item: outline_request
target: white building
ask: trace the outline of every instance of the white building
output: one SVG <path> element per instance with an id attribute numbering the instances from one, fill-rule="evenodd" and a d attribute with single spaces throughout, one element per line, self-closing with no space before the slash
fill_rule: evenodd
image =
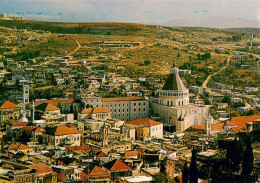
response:
<path id="1" fill-rule="evenodd" d="M 170 74 L 163 87 L 159 92 L 159 98 L 153 99 L 152 106 L 154 114 L 158 114 L 163 122 L 168 123 L 176 127 L 176 131 L 181 132 L 190 127 L 194 125 L 204 124 L 207 120 L 208 116 L 208 106 L 189 104 L 189 91 L 184 85 L 179 75 L 179 69 L 174 66 L 170 69 Z"/>
<path id="2" fill-rule="evenodd" d="M 163 123 L 160 123 L 156 121 L 150 119 L 144 118 L 139 118 L 134 120 L 133 120 L 126 123 L 127 126 L 131 128 L 135 128 L 137 133 L 137 137 L 139 136 L 146 137 L 159 138 L 163 138 Z"/>
<path id="3" fill-rule="evenodd" d="M 126 97 L 108 98 L 104 98 L 93 96 L 88 97 L 81 96 L 81 100 L 84 104 L 85 109 L 86 108 L 92 107 L 105 107 L 111 111 L 112 113 L 112 118 L 116 118 L 121 120 L 128 121 L 139 118 L 147 118 L 149 115 L 149 104 L 148 100 L 147 100 L 142 97 Z"/>
<path id="4" fill-rule="evenodd" d="M 74 146 L 80 146 L 81 144 L 81 135 L 79 131 L 77 129 L 68 127 L 64 125 L 61 125 L 53 127 L 49 127 L 46 129 L 45 136 L 45 141 L 49 143 L 49 145 L 52 145 L 57 146 L 60 144 L 64 144 Z"/>
<path id="5" fill-rule="evenodd" d="M 93 108 L 88 108 L 84 109 L 81 113 L 78 114 L 78 120 L 81 120 L 85 118 L 93 119 L 98 120 L 104 120 L 111 119 L 111 111 L 108 109 L 104 107 L 95 107 Z"/>

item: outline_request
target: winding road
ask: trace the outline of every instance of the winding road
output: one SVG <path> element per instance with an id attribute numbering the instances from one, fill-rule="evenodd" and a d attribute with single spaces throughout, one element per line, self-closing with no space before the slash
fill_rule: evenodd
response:
<path id="1" fill-rule="evenodd" d="M 76 49 L 71 52 L 65 55 L 67 55 L 67 56 L 75 54 L 81 47 L 82 49 L 82 46 L 79 42 L 78 40 L 75 40 L 78 46 L 76 47 L 78 48 L 74 48 Z M 64 58 L 62 57 L 57 57 L 57 58 L 50 60 L 49 61 L 40 63 L 39 65 L 45 65 L 49 64 L 54 61 L 57 60 Z"/>
<path id="2" fill-rule="evenodd" d="M 233 55 L 231 55 L 227 58 L 227 62 L 225 66 L 223 67 L 218 71 L 214 73 L 209 75 L 205 81 L 203 82 L 202 87 L 207 87 L 207 85 L 212 76 L 214 76 L 223 70 L 227 68 L 230 64 L 230 60 Z"/>

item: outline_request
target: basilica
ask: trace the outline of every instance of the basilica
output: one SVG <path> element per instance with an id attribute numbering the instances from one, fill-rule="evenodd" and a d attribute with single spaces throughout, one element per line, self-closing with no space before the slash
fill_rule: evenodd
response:
<path id="1" fill-rule="evenodd" d="M 188 128 L 193 125 L 205 124 L 206 122 L 210 120 L 208 107 L 203 105 L 197 105 L 189 103 L 189 90 L 185 86 L 182 80 L 179 75 L 179 69 L 174 65 L 170 70 L 170 74 L 161 90 L 159 90 L 159 95 L 151 101 L 152 110 L 154 115 L 159 115 L 162 122 L 175 126 L 177 132 L 183 132 Z"/>

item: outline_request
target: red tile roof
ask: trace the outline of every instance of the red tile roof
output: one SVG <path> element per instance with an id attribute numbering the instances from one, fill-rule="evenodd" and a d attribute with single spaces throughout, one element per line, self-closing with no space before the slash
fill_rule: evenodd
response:
<path id="1" fill-rule="evenodd" d="M 63 135 L 76 134 L 80 133 L 77 129 L 68 127 L 64 125 L 58 125 L 60 126 L 50 127 L 46 128 L 46 132 L 45 133 L 50 135 L 57 136 Z"/>
<path id="2" fill-rule="evenodd" d="M 211 124 L 211 131 L 221 131 L 223 128 L 225 123 L 223 122 L 219 122 L 221 123 L 215 123 Z M 192 126 L 193 129 L 198 130 L 205 130 L 205 124 L 201 124 L 203 125 L 196 125 Z"/>
<path id="3" fill-rule="evenodd" d="M 21 108 L 19 106 L 14 103 L 9 101 L 5 101 L 0 108 L 1 109 L 8 109 L 17 108 Z"/>
<path id="4" fill-rule="evenodd" d="M 127 122 L 126 124 L 132 125 L 136 125 L 141 126 L 139 125 L 152 126 L 164 124 L 150 119 L 144 118 L 137 118 L 137 119 Z"/>
<path id="5" fill-rule="evenodd" d="M 22 128 L 21 131 L 33 132 L 38 133 L 42 132 L 43 130 L 44 129 L 34 126 L 26 126 Z"/>
<path id="6" fill-rule="evenodd" d="M 127 165 L 123 162 L 119 160 L 115 159 L 116 160 L 113 160 L 103 165 L 105 168 L 111 171 L 125 171 L 132 170 L 132 168 L 131 167 Z"/>
<path id="7" fill-rule="evenodd" d="M 229 122 L 226 123 L 229 125 L 233 124 L 238 125 L 232 129 L 236 130 L 234 131 L 237 132 L 243 129 L 244 128 L 246 123 L 250 123 L 254 121 L 255 120 L 256 120 L 260 119 L 260 115 L 255 115 L 251 116 L 245 116 L 235 117 L 231 118 L 231 123 Z"/>
<path id="8" fill-rule="evenodd" d="M 62 170 L 62 172 L 58 172 L 57 175 L 58 182 L 65 182 L 67 179 L 65 174 Z"/>
<path id="9" fill-rule="evenodd" d="M 63 104 L 70 104 L 74 102 L 74 99 L 57 99 L 55 100 L 43 100 L 37 101 L 33 104 L 36 106 L 37 106 L 43 103 L 46 103 L 54 105 Z"/>
<path id="10" fill-rule="evenodd" d="M 133 157 L 138 155 L 138 152 L 136 151 L 129 151 L 125 152 L 125 153 L 124 157 L 127 158 Z"/>
<path id="11" fill-rule="evenodd" d="M 37 173 L 38 174 L 42 174 L 51 173 L 52 171 L 51 167 L 44 163 L 40 163 L 36 164 L 30 165 L 28 167 L 35 169 L 36 169 Z"/>
<path id="12" fill-rule="evenodd" d="M 37 127 L 34 132 L 36 133 L 40 133 L 44 131 L 42 128 Z"/>
<path id="13" fill-rule="evenodd" d="M 43 111 L 49 111 L 58 110 L 60 109 L 55 106 L 51 104 L 47 103 L 43 103 L 41 104 L 36 106 L 35 109 Z"/>
<path id="14" fill-rule="evenodd" d="M 28 122 L 17 122 L 13 124 L 12 127 L 23 127 L 28 125 Z"/>
<path id="15" fill-rule="evenodd" d="M 103 157 L 107 157 L 109 156 L 105 153 L 101 151 L 97 153 L 97 157 L 100 157 L 98 158 Z"/>
<path id="16" fill-rule="evenodd" d="M 100 168 L 101 167 L 95 166 L 93 170 L 90 172 L 89 176 L 102 176 L 107 175 L 109 174 Z"/>
<path id="17" fill-rule="evenodd" d="M 31 149 L 31 147 L 26 146 L 28 145 L 20 144 L 11 144 L 8 149 L 8 151 L 16 150 L 14 151 L 20 150 Z"/>
<path id="18" fill-rule="evenodd" d="M 103 113 L 107 113 L 112 112 L 110 110 L 104 107 L 97 107 L 93 108 L 87 108 L 82 111 L 81 114 L 92 114 Z"/>
<path id="19" fill-rule="evenodd" d="M 80 146 L 68 146 L 68 150 L 71 151 L 88 151 L 89 150 L 89 146 L 87 145 L 84 145 Z"/>
<path id="20" fill-rule="evenodd" d="M 102 98 L 101 101 L 104 102 L 111 102 L 126 101 L 133 101 L 146 100 L 142 97 L 137 97 L 133 96 L 135 97 L 124 97 L 110 98 Z"/>

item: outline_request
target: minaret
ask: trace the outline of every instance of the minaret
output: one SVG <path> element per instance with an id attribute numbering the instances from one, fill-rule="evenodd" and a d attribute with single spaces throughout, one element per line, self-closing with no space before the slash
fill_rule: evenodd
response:
<path id="1" fill-rule="evenodd" d="M 35 111 L 34 100 L 32 100 L 32 105 L 31 118 L 32 124 L 34 121 L 34 115 Z"/>
<path id="2" fill-rule="evenodd" d="M 205 126 L 206 134 L 210 135 L 211 133 L 211 126 L 213 123 L 213 117 L 210 115 L 209 115 L 205 125 L 207 126 Z"/>
<path id="3" fill-rule="evenodd" d="M 29 85 L 23 85 L 23 101 L 24 105 L 28 104 L 29 102 Z"/>

